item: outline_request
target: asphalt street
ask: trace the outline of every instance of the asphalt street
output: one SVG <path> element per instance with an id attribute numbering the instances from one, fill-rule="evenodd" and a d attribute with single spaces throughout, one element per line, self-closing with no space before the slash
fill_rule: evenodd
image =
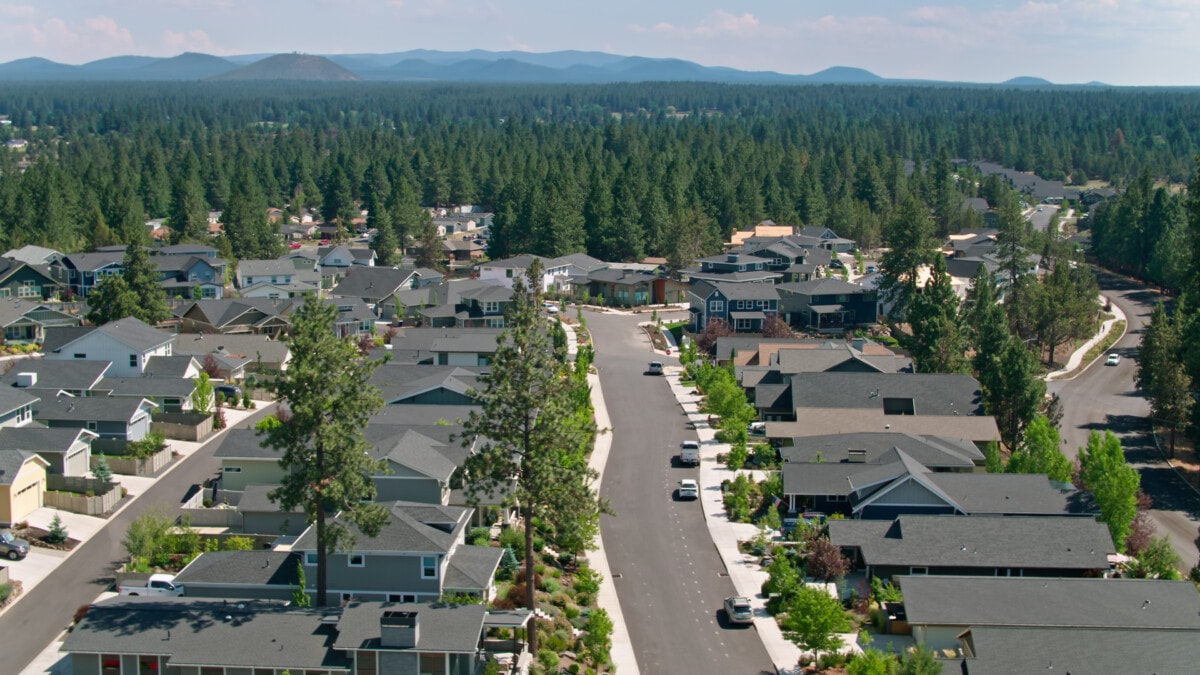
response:
<path id="1" fill-rule="evenodd" d="M 698 470 L 673 465 L 681 440 L 698 438 L 662 378 L 645 374 L 648 361 L 656 358 L 644 333 L 636 326 L 649 315 L 622 315 L 587 312 L 585 317 L 597 351 L 596 363 L 612 425 L 612 449 L 605 471 L 601 494 L 610 501 L 617 515 L 603 517 L 601 524 L 607 557 L 641 672 L 694 673 L 775 673 L 774 667 L 754 628 L 728 627 L 721 610 L 723 599 L 736 591 L 714 546 L 698 502 L 676 500 L 674 490 L 681 478 L 697 478 Z"/>
<path id="2" fill-rule="evenodd" d="M 1072 380 L 1049 382 L 1048 391 L 1059 394 L 1064 403 L 1064 416 L 1060 426 L 1066 455 L 1073 458 L 1080 447 L 1084 446 L 1091 431 L 1111 431 L 1120 438 L 1128 462 L 1140 472 L 1142 488 L 1152 500 L 1151 515 L 1159 534 L 1168 534 L 1185 570 L 1197 563 L 1198 552 L 1194 542 L 1200 522 L 1200 497 L 1161 458 L 1150 432 L 1148 402 L 1135 387 L 1136 358 L 1142 334 L 1159 294 L 1138 283 L 1097 270 L 1097 278 L 1101 289 L 1126 315 L 1128 326 L 1126 335 L 1109 351 L 1122 355 L 1118 366 L 1106 366 L 1102 359 Z"/>
<path id="3" fill-rule="evenodd" d="M 220 463 L 212 456 L 224 440 L 224 435 L 220 440 L 207 444 L 181 460 L 182 464 L 163 477 L 83 544 L 44 580 L 27 593 L 18 604 L 0 617 L 0 653 L 3 657 L 0 672 L 19 673 L 70 624 L 76 608 L 89 604 L 112 584 L 114 571 L 129 558 L 121 545 L 128 525 L 152 507 L 159 507 L 172 516 L 179 515 L 181 502 L 192 486 L 217 473 Z M 274 409 L 274 404 L 263 407 L 239 426 L 249 426 Z"/>

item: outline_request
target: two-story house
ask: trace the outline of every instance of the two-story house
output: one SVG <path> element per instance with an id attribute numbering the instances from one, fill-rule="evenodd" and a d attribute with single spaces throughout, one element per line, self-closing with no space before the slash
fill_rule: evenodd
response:
<path id="1" fill-rule="evenodd" d="M 228 263 L 222 259 L 190 255 L 154 255 L 151 262 L 156 265 L 159 276 L 159 283 L 165 290 L 169 297 L 188 297 L 194 299 L 219 299 L 223 296 L 225 269 Z"/>
<path id="2" fill-rule="evenodd" d="M 8 258 L 0 258 L 0 300 L 16 299 L 38 301 L 57 296 L 64 287 L 52 276 L 48 267 L 44 265 L 34 265 L 21 261 Z"/>
<path id="3" fill-rule="evenodd" d="M 339 297 L 356 298 L 376 309 L 381 317 L 390 318 L 395 312 L 396 295 L 402 291 L 414 289 L 417 285 L 416 270 L 379 267 L 352 266 L 329 292 L 331 297 Z"/>
<path id="4" fill-rule="evenodd" d="M 844 238 L 839 236 L 829 228 L 818 226 L 806 226 L 799 229 L 797 235 L 801 237 L 807 237 L 819 240 L 820 247 L 835 252 L 848 252 L 854 249 L 855 243 L 853 240 Z"/>
<path id="5" fill-rule="evenodd" d="M 693 331 L 702 332 L 711 320 L 724 320 L 737 332 L 761 332 L 766 317 L 777 316 L 779 311 L 779 296 L 774 285 L 763 283 L 732 283 L 697 281 L 692 284 L 689 294 Z"/>
<path id="6" fill-rule="evenodd" d="M 185 333 L 262 334 L 277 337 L 287 332 L 290 327 L 290 321 L 287 316 L 291 306 L 290 301 L 256 297 L 250 298 L 193 301 L 176 307 L 174 313 L 180 320 L 180 330 Z"/>
<path id="7" fill-rule="evenodd" d="M 91 289 L 106 277 L 121 274 L 123 268 L 124 250 L 87 253 L 79 253 L 69 254 L 50 264 L 49 268 L 52 278 L 69 289 L 76 297 L 86 298 Z"/>
<path id="8" fill-rule="evenodd" d="M 736 252 L 730 252 L 725 254 L 698 259 L 699 267 L 683 270 L 682 274 L 694 282 L 705 281 L 712 283 L 751 283 L 774 284 L 782 275 L 769 269 L 770 265 L 766 259 L 759 257 Z"/>
<path id="9" fill-rule="evenodd" d="M 98 327 L 52 327 L 46 329 L 43 346 L 44 358 L 52 360 L 88 360 L 111 361 L 112 365 L 106 375 L 120 377 L 140 377 L 150 356 L 170 356 L 175 336 L 152 327 L 134 317 L 127 317 Z"/>
<path id="10" fill-rule="evenodd" d="M 776 287 L 780 299 L 779 312 L 789 325 L 821 332 L 841 332 L 855 327 L 877 323 L 877 293 L 870 289 L 835 278 L 824 278 L 807 281 L 781 284 Z"/>

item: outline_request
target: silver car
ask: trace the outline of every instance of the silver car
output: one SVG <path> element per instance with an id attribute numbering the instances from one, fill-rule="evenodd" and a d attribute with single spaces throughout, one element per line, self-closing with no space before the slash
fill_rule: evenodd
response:
<path id="1" fill-rule="evenodd" d="M 743 625 L 753 624 L 753 611 L 749 599 L 745 597 L 735 596 L 724 599 L 724 608 L 730 624 Z"/>

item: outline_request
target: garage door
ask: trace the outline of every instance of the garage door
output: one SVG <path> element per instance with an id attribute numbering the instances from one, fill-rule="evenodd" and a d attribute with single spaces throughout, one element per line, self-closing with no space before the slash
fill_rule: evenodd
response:
<path id="1" fill-rule="evenodd" d="M 14 493 L 12 500 L 13 512 L 11 516 L 14 523 L 23 520 L 31 513 L 43 505 L 44 479 L 40 479 L 24 485 Z"/>

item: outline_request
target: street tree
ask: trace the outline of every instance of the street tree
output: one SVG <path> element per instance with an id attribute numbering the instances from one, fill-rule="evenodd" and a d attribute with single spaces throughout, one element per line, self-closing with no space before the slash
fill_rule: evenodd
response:
<path id="1" fill-rule="evenodd" d="M 1100 511 L 1100 520 L 1107 525 L 1118 552 L 1123 552 L 1127 549 L 1126 543 L 1138 511 L 1137 507 L 1140 478 L 1136 470 L 1126 463 L 1119 439 L 1110 431 L 1106 431 L 1103 437 L 1093 430 L 1089 435 L 1086 447 L 1080 449 L 1079 457 L 1080 467 L 1080 477 L 1086 489 L 1091 492 Z"/>
<path id="2" fill-rule="evenodd" d="M 194 387 L 191 397 L 192 407 L 195 412 L 205 414 L 210 413 L 215 402 L 214 391 L 214 387 L 211 381 L 209 374 L 205 372 L 201 372 L 193 381 Z"/>
<path id="3" fill-rule="evenodd" d="M 369 418 L 382 404 L 378 390 L 367 383 L 378 362 L 360 357 L 353 341 L 335 336 L 336 307 L 310 295 L 292 317 L 291 359 L 289 367 L 270 384 L 273 391 L 290 414 L 285 422 L 262 431 L 264 446 L 282 452 L 283 475 L 280 486 L 268 494 L 284 511 L 299 507 L 304 511 L 307 523 L 316 527 L 317 554 L 316 605 L 327 605 L 328 555 L 335 550 L 353 550 L 357 532 L 368 537 L 376 536 L 389 518 L 385 507 L 374 501 L 375 489 L 370 477 L 385 472 L 385 464 L 370 457 L 371 446 L 362 434 Z"/>
<path id="4" fill-rule="evenodd" d="M 1054 481 L 1069 483 L 1072 477 L 1072 464 L 1061 452 L 1060 447 L 1061 440 L 1058 432 L 1044 416 L 1036 415 L 1029 423 L 1017 448 L 1010 457 L 1005 469 L 1005 473 L 1022 474 L 1044 474 Z"/>
<path id="5" fill-rule="evenodd" d="M 514 278 L 513 299 L 506 312 L 506 329 L 497 340 L 497 348 L 490 371 L 480 376 L 481 388 L 475 392 L 481 411 L 472 413 L 464 425 L 465 443 L 481 437 L 488 440 L 465 460 L 462 482 L 472 502 L 504 490 L 520 506 L 525 523 L 525 579 L 535 580 L 534 536 L 541 523 L 550 531 L 579 519 L 597 519 L 604 506 L 594 487 L 595 472 L 588 467 L 586 457 L 595 429 L 590 417 L 581 415 L 571 394 L 576 384 L 553 354 L 549 323 L 541 316 L 542 289 L 536 281 L 542 277 L 541 263 L 535 260 L 524 274 Z M 527 583 L 525 603 L 530 610 L 535 608 L 535 583 Z M 530 629 L 530 650 L 536 652 L 536 630 Z"/>
<path id="6" fill-rule="evenodd" d="M 815 652 L 836 650 L 841 647 L 841 640 L 837 634 L 849 630 L 850 624 L 840 600 L 832 596 L 822 588 L 800 585 L 784 604 L 786 617 L 779 622 L 785 638 L 808 650 Z"/>

